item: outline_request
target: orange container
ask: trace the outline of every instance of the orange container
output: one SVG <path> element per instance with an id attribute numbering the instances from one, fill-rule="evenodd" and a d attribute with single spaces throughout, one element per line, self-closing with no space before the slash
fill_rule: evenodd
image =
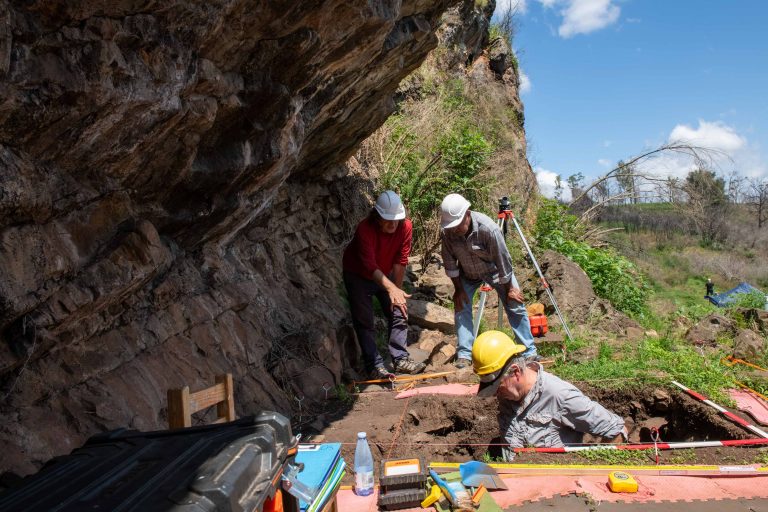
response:
<path id="1" fill-rule="evenodd" d="M 283 504 L 282 493 L 280 489 L 277 489 L 274 498 L 267 498 L 267 499 L 263 507 L 262 512 L 284 512 L 284 508 Z"/>
<path id="2" fill-rule="evenodd" d="M 547 317 L 544 315 L 533 315 L 529 317 L 532 335 L 536 337 L 541 337 L 545 335 L 548 331 Z"/>

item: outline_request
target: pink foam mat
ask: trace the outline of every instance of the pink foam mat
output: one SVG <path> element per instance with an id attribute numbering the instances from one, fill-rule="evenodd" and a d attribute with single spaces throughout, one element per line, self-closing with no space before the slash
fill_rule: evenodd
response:
<path id="1" fill-rule="evenodd" d="M 518 506 L 528 501 L 534 501 L 573 493 L 590 495 L 595 501 L 637 503 L 667 501 L 715 500 L 746 498 L 768 498 L 768 475 L 743 477 L 648 476 L 633 475 L 639 486 L 638 493 L 612 493 L 608 487 L 606 476 L 540 476 L 505 476 L 504 479 L 509 489 L 505 491 L 494 491 L 490 494 L 501 508 Z M 339 510 L 347 512 L 377 512 L 377 493 L 366 497 L 355 496 L 353 490 L 339 490 L 337 497 Z M 405 509 L 412 512 L 425 510 L 420 508 Z"/>
<path id="2" fill-rule="evenodd" d="M 759 397 L 747 391 L 743 390 L 732 389 L 727 391 L 731 398 L 736 402 L 738 409 L 748 414 L 758 422 L 764 425 L 768 425 L 768 403 L 767 403 Z"/>
<path id="3" fill-rule="evenodd" d="M 458 395 L 476 395 L 479 385 L 466 385 L 453 383 L 441 385 L 420 387 L 398 393 L 395 397 L 397 399 L 408 398 L 416 395 L 429 394 Z"/>

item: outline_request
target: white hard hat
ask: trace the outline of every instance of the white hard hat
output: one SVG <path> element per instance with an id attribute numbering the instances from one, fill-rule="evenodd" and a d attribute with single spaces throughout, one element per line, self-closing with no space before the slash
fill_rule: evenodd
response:
<path id="1" fill-rule="evenodd" d="M 406 218 L 405 210 L 400 198 L 394 191 L 388 190 L 379 195 L 376 201 L 375 208 L 383 220 L 400 220 Z"/>
<path id="2" fill-rule="evenodd" d="M 452 228 L 458 225 L 463 219 L 471 203 L 459 194 L 453 193 L 446 196 L 441 203 L 441 227 L 444 229 Z"/>

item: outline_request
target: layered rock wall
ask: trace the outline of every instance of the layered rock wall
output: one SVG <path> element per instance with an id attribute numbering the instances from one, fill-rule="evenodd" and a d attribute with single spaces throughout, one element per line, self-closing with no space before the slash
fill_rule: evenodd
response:
<path id="1" fill-rule="evenodd" d="M 269 408 L 297 417 L 296 397 L 305 396 L 304 414 L 353 368 L 359 356 L 340 285 L 340 257 L 358 221 L 367 213 L 375 186 L 375 170 L 362 167 L 349 155 L 392 113 L 398 85 L 441 40 L 455 70 L 477 86 L 498 88 L 521 113 L 514 70 L 483 54 L 493 2 L 466 0 L 227 1 L 191 2 L 0 0 L 0 418 L 0 472 L 31 473 L 52 456 L 67 453 L 94 433 L 115 428 L 156 429 L 166 427 L 166 389 L 188 385 L 195 390 L 211 384 L 215 374 L 233 373 L 238 415 Z M 513 158 L 498 162 L 506 183 L 526 202 L 536 184 L 525 156 L 523 125 L 515 129 Z"/>
<path id="2" fill-rule="evenodd" d="M 0 0 L 0 393 L 2 469 L 28 474 L 51 456 L 68 452 L 97 431 L 120 427 L 155 429 L 165 425 L 165 391 L 172 387 L 209 385 L 216 373 L 234 373 L 238 414 L 268 408 L 290 413 L 293 393 L 319 398 L 325 383 L 336 384 L 356 354 L 338 287 L 340 254 L 354 225 L 369 207 L 370 177 L 340 165 L 394 108 L 392 97 L 400 80 L 416 67 L 437 43 L 434 33 L 451 0 L 237 1 L 188 2 Z"/>

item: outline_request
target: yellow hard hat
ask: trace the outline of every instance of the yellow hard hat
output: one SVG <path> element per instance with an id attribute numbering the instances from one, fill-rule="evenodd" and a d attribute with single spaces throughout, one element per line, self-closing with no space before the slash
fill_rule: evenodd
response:
<path id="1" fill-rule="evenodd" d="M 498 387 L 502 376 L 513 356 L 525 351 L 525 346 L 514 342 L 511 338 L 501 331 L 486 331 L 475 339 L 472 351 L 473 371 L 481 377 L 480 387 L 478 391 L 478 396 L 492 396 Z"/>

